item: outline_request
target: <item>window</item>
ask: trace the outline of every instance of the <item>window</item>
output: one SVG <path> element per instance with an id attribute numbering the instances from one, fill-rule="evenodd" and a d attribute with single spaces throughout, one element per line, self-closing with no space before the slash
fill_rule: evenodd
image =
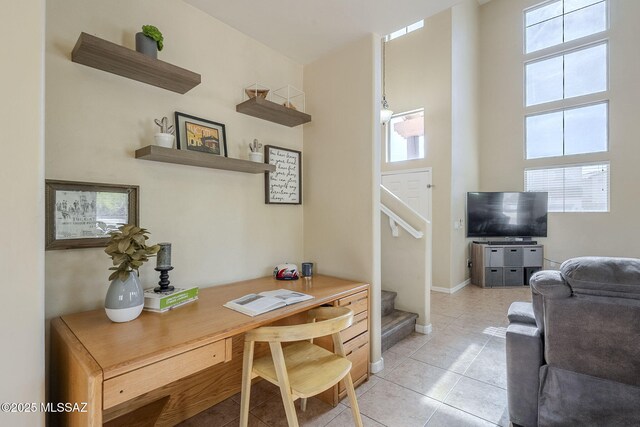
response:
<path id="1" fill-rule="evenodd" d="M 607 30 L 607 0 L 555 0 L 525 11 L 525 52 L 529 53 L 598 33 Z"/>
<path id="2" fill-rule="evenodd" d="M 525 191 L 544 191 L 549 193 L 548 208 L 550 212 L 609 212 L 609 162 L 594 164 L 584 164 L 558 167 L 525 169 Z"/>
<path id="3" fill-rule="evenodd" d="M 424 138 L 424 110 L 421 109 L 412 111 L 396 114 L 391 117 L 387 127 L 387 162 L 396 162 L 424 158 L 425 151 Z"/>
<path id="4" fill-rule="evenodd" d="M 424 26 L 424 20 L 421 20 L 417 22 L 401 29 L 394 32 L 386 36 L 385 35 L 384 41 L 387 42 L 421 28 Z"/>
<path id="5" fill-rule="evenodd" d="M 607 91 L 607 43 L 601 43 L 596 45 L 546 59 L 529 62 L 525 65 L 526 91 L 526 106 L 529 106 Z"/>
<path id="6" fill-rule="evenodd" d="M 550 159 L 544 162 L 547 167 L 525 168 L 525 191 L 545 191 L 549 193 L 549 211 L 554 212 L 609 212 L 609 164 L 604 153 L 602 161 L 596 164 L 550 165 L 554 158 L 609 152 L 609 123 L 608 26 L 608 0 L 552 0 L 524 11 L 524 83 L 525 113 L 524 118 L 525 136 L 525 160 Z"/>
<path id="7" fill-rule="evenodd" d="M 606 152 L 608 148 L 608 102 L 578 107 L 557 111 L 543 113 L 526 117 L 526 159 L 533 159 L 546 157 L 565 156 L 589 153 Z"/>

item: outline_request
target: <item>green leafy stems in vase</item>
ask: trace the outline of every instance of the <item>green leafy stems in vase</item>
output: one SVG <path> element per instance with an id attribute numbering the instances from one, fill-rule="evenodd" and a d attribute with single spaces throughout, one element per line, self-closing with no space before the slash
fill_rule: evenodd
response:
<path id="1" fill-rule="evenodd" d="M 108 269 L 113 271 L 109 277 L 109 281 L 117 278 L 122 281 L 126 281 L 130 273 L 135 270 L 138 274 L 138 269 L 151 257 L 155 256 L 160 249 L 159 245 L 146 246 L 149 232 L 145 229 L 132 224 L 126 224 L 119 227 L 118 230 L 110 233 L 111 237 L 107 247 L 104 250 L 112 259 L 114 267 Z"/>
<path id="2" fill-rule="evenodd" d="M 160 30 L 156 27 L 152 25 L 142 25 L 142 33 L 146 36 L 154 40 L 157 44 L 158 51 L 163 51 L 163 45 L 164 39 L 162 34 Z"/>

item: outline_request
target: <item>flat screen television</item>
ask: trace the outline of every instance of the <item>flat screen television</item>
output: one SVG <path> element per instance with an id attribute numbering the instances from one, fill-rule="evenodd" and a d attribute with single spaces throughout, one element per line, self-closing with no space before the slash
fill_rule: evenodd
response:
<path id="1" fill-rule="evenodd" d="M 468 192 L 467 197 L 467 237 L 547 237 L 548 197 L 548 192 Z"/>

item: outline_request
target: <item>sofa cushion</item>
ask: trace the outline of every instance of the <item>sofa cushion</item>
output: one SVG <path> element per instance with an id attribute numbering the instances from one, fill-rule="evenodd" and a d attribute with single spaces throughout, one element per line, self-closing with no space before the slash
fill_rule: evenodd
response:
<path id="1" fill-rule="evenodd" d="M 640 299 L 640 259 L 626 258 L 591 257 L 582 257 L 568 260 L 562 264 L 560 270 L 563 277 L 570 286 L 574 294 L 592 295 L 636 299 Z"/>
<path id="2" fill-rule="evenodd" d="M 563 299 L 544 299 L 544 319 L 545 359 L 548 364 L 560 368 L 635 386 L 640 387 L 640 300 L 581 295 Z"/>
<path id="3" fill-rule="evenodd" d="M 616 427 L 640 425 L 640 387 L 633 386 L 561 369 L 545 365 L 540 370 L 540 390 L 538 412 L 538 425 L 547 427 L 554 426 L 608 426 Z"/>

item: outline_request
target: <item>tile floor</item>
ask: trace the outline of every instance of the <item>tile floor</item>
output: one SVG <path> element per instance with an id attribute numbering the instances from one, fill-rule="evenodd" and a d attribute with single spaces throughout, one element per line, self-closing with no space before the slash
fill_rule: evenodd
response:
<path id="1" fill-rule="evenodd" d="M 441 427 L 509 425 L 507 407 L 505 355 L 504 346 L 508 306 L 514 301 L 530 301 L 530 288 L 514 289 L 483 289 L 470 285 L 452 295 L 432 292 L 432 318 L 433 332 L 428 335 L 413 334 L 383 354 L 385 369 L 357 388 L 358 400 L 364 426 L 410 427 L 417 426 Z M 278 389 L 265 381 L 255 384 L 251 394 L 250 427 L 286 427 L 286 420 Z M 299 425 L 307 427 L 340 427 L 353 425 L 352 416 L 346 399 L 334 408 L 316 399 L 309 399 L 306 412 L 298 411 Z M 183 422 L 180 426 L 202 426 L 229 427 L 238 426 L 240 395 L 236 395 Z"/>

